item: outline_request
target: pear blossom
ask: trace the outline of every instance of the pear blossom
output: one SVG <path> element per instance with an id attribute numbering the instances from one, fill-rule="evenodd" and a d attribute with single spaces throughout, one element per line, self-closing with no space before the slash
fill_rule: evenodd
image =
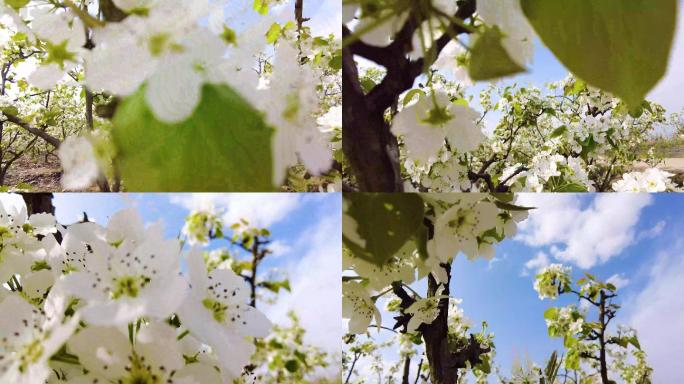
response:
<path id="1" fill-rule="evenodd" d="M 531 61 L 534 51 L 534 31 L 523 12 L 519 1 L 495 0 L 478 0 L 477 5 L 477 13 L 487 24 L 498 26 L 504 34 L 504 38 L 502 44 L 512 59 L 521 66 L 524 67 Z"/>
<path id="2" fill-rule="evenodd" d="M 439 91 L 432 97 L 423 97 L 417 102 L 403 109 L 395 116 L 392 126 L 392 132 L 402 137 L 410 157 L 423 163 L 429 163 L 430 159 L 436 157 L 447 139 L 452 147 L 462 153 L 476 149 L 484 139 L 484 135 L 478 125 L 479 113 L 466 106 L 453 104 L 447 94 Z"/>
<path id="3" fill-rule="evenodd" d="M 54 222 L 54 218 L 50 219 L 50 215 L 43 214 L 31 215 L 29 218 L 26 211 L 26 206 L 22 204 L 18 210 L 12 208 L 8 211 L 4 204 L 0 203 L 0 281 L 6 282 L 15 274 L 20 274 L 27 273 L 36 257 L 40 251 L 40 244 L 34 235 L 41 234 L 45 234 L 51 231 L 48 227 Z"/>
<path id="4" fill-rule="evenodd" d="M 324 115 L 317 119 L 318 126 L 324 127 L 325 131 L 330 131 L 336 128 L 342 128 L 342 106 L 334 106 Z"/>
<path id="5" fill-rule="evenodd" d="M 467 67 L 463 61 L 466 51 L 464 47 L 459 42 L 452 40 L 446 45 L 433 65 L 434 68 L 451 73 L 456 80 L 465 86 L 471 86 L 473 83 L 469 76 Z"/>
<path id="6" fill-rule="evenodd" d="M 314 174 L 319 174 L 327 169 L 332 161 L 332 154 L 313 117 L 319 104 L 315 84 L 310 80 L 315 76 L 310 68 L 299 65 L 297 58 L 297 49 L 288 43 L 281 43 L 276 49 L 276 66 L 267 86 L 261 93 L 269 92 L 270 96 L 261 98 L 257 105 L 266 112 L 267 121 L 273 126 L 277 128 L 273 142 L 274 170 L 273 182 L 280 185 L 285 178 L 287 168 L 296 164 L 301 160 L 306 167 Z"/>
<path id="7" fill-rule="evenodd" d="M 175 379 L 176 371 L 184 368 L 184 361 L 180 346 L 177 340 L 175 330 L 167 324 L 155 322 L 141 327 L 136 334 L 134 346 L 130 342 L 126 333 L 115 327 L 89 327 L 82 330 L 69 341 L 69 347 L 78 358 L 80 362 L 89 373 L 88 378 L 95 382 L 101 381 L 120 382 L 153 382 L 176 383 L 192 383 L 193 381 Z"/>
<path id="8" fill-rule="evenodd" d="M 97 46 L 85 57 L 86 83 L 93 89 L 102 89 L 124 96 L 133 93 L 143 82 L 147 82 L 145 90 L 146 100 L 157 118 L 162 121 L 170 123 L 181 122 L 190 117 L 200 101 L 202 85 L 207 80 L 213 79 L 210 71 L 219 65 L 227 47 L 218 36 L 206 32 L 197 24 L 197 20 L 209 12 L 208 5 L 203 2 L 171 0 L 158 3 L 150 9 L 147 16 L 132 15 L 119 23 L 111 23 L 96 31 L 94 37 Z M 136 68 L 133 74 L 129 68 Z"/>
<path id="9" fill-rule="evenodd" d="M 463 252 L 471 260 L 483 253 L 478 242 L 478 236 L 488 230 L 496 228 L 497 224 L 498 208 L 492 202 L 481 200 L 476 196 L 472 198 L 465 198 L 438 216 L 435 222 L 435 237 L 428 242 L 428 251 L 433 252 L 436 257 L 443 262 L 447 262 L 459 252 Z"/>
<path id="10" fill-rule="evenodd" d="M 92 185 L 98 177 L 100 173 L 93 145 L 87 138 L 80 136 L 70 136 L 63 142 L 58 151 L 58 155 L 60 159 L 64 172 L 61 182 L 65 188 L 74 190 L 86 188 Z"/>
<path id="11" fill-rule="evenodd" d="M 141 317 L 163 318 L 172 314 L 182 302 L 186 285 L 179 273 L 180 250 L 178 241 L 174 239 L 165 240 L 157 225 L 143 231 L 142 221 L 136 211 L 128 210 L 120 213 L 112 219 L 106 229 L 100 227 L 94 235 L 82 241 L 93 251 L 85 257 L 85 268 L 81 271 L 75 271 L 65 276 L 62 281 L 66 292 L 84 300 L 87 304 L 82 310 L 84 320 L 95 325 L 122 325 Z M 92 227 L 92 223 L 75 224 L 75 226 L 87 225 Z M 139 228 L 139 233 L 133 232 Z"/>
<path id="12" fill-rule="evenodd" d="M 79 63 L 79 57 L 83 52 L 86 39 L 82 22 L 71 11 L 55 12 L 49 7 L 41 7 L 32 12 L 34 17 L 31 23 L 31 30 L 35 36 L 47 44 L 47 58 L 30 76 L 29 80 L 33 86 L 46 90 L 53 88 L 59 80 L 63 78 L 67 72 L 75 68 Z"/>
<path id="13" fill-rule="evenodd" d="M 543 268 L 536 277 L 534 285 L 534 289 L 538 292 L 539 296 L 542 300 L 546 298 L 554 299 L 558 297 L 559 291 L 563 292 L 571 286 L 570 278 L 571 268 L 558 264 L 552 264 L 547 267 Z"/>
<path id="14" fill-rule="evenodd" d="M 191 212 L 181 232 L 187 239 L 190 245 L 200 244 L 203 245 L 207 244 L 212 237 L 213 236 L 221 231 L 223 224 L 221 220 L 213 211 L 213 209 L 206 210 L 199 210 Z"/>
<path id="15" fill-rule="evenodd" d="M 195 247 L 187 257 L 191 291 L 178 310 L 183 325 L 192 331 L 200 340 L 212 344 L 225 372 L 236 378 L 240 375 L 244 366 L 248 364 L 250 357 L 255 350 L 254 344 L 246 337 L 266 337 L 272 325 L 264 314 L 248 304 L 249 298 L 249 289 L 244 279 L 228 269 L 215 269 L 209 272 L 200 251 Z"/>
<path id="16" fill-rule="evenodd" d="M 672 188 L 672 184 L 671 179 L 674 175 L 671 173 L 655 168 L 651 168 L 641 172 L 633 172 L 624 174 L 622 179 L 613 183 L 613 189 L 617 192 L 647 192 L 651 193 L 656 192 L 664 192 Z"/>
<path id="17" fill-rule="evenodd" d="M 78 318 L 74 317 L 65 322 L 59 317 L 60 313 L 56 311 L 47 311 L 35 307 L 17 295 L 9 295 L 0 302 L 0 362 L 0 381 L 9 383 L 28 384 L 44 382 L 48 377 L 51 370 L 48 364 L 49 359 L 58 351 L 71 335 L 76 327 Z"/>
<path id="18" fill-rule="evenodd" d="M 405 313 L 413 315 L 412 316 L 408 323 L 407 328 L 407 332 L 415 332 L 421 324 L 431 324 L 438 316 L 440 311 L 439 304 L 440 300 L 448 296 L 438 295 L 436 296 L 417 300 L 406 309 Z"/>
<path id="19" fill-rule="evenodd" d="M 369 262 L 358 258 L 353 258 L 353 268 L 359 275 L 369 279 L 369 286 L 376 290 L 381 290 L 392 284 L 392 282 L 399 281 L 409 284 L 415 280 L 414 273 L 414 268 L 411 262 L 411 256 L 416 247 L 413 242 L 407 242 L 398 253 L 397 257 L 392 259 L 381 266 Z"/>
<path id="20" fill-rule="evenodd" d="M 371 298 L 368 289 L 360 283 L 356 281 L 343 282 L 343 298 L 342 315 L 344 319 L 349 319 L 348 326 L 348 333 L 357 334 L 365 333 L 373 320 L 374 318 L 377 325 L 381 325 L 381 316 L 380 312 Z"/>

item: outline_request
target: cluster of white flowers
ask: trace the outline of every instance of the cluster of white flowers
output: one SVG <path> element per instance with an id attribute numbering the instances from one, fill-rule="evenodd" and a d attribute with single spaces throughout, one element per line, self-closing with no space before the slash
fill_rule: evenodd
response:
<path id="1" fill-rule="evenodd" d="M 576 335 L 582 332 L 584 321 L 584 317 L 580 311 L 574 306 L 559 307 L 545 319 L 547 327 L 552 329 L 554 335 L 570 335 L 568 336 Z"/>
<path id="2" fill-rule="evenodd" d="M 507 167 L 502 174 L 502 180 L 508 180 L 507 184 L 513 191 L 520 192 L 544 192 L 547 188 L 547 184 L 552 177 L 556 177 L 563 176 L 564 181 L 574 183 L 585 188 L 589 191 L 595 191 L 593 183 L 589 178 L 585 163 L 581 158 L 569 157 L 565 157 L 559 154 L 553 154 L 549 151 L 544 151 L 534 156 L 531 161 L 531 165 L 529 169 L 518 173 L 514 175 L 523 165 L 517 164 Z"/>
<path id="3" fill-rule="evenodd" d="M 249 288 L 244 280 L 229 269 L 220 268 L 209 271 L 199 249 L 194 249 L 186 255 L 188 274 L 181 274 L 180 262 L 183 256 L 178 239 L 164 239 L 161 222 L 146 228 L 136 210 L 128 209 L 113 215 L 106 227 L 90 222 L 82 222 L 63 227 L 49 214 L 27 215 L 25 206 L 16 211 L 0 205 L 0 278 L 4 283 L 0 291 L 0 381 L 15 383 L 71 382 L 226 383 L 240 377 L 255 350 L 252 338 L 267 336 L 271 326 L 269 320 L 249 304 Z"/>
<path id="4" fill-rule="evenodd" d="M 0 95 L 0 109 L 9 107 L 13 105 L 13 101 L 11 97 L 8 95 Z"/>
<path id="5" fill-rule="evenodd" d="M 98 12 L 97 3 L 83 9 L 37 1 L 26 6 L 20 2 L 17 11 L 9 7 L 3 10 L 25 31 L 30 41 L 45 49 L 45 53 L 30 58 L 34 70 L 27 79 L 30 85 L 47 90 L 52 89 L 58 84 L 84 86 L 94 93 L 105 92 L 110 95 L 125 97 L 143 89 L 146 101 L 157 120 L 171 124 L 183 122 L 192 116 L 201 102 L 203 87 L 208 84 L 228 84 L 265 115 L 267 123 L 276 130 L 272 146 L 274 166 L 273 179 L 275 185 L 283 184 L 288 166 L 303 163 L 314 176 L 330 169 L 332 158 L 329 127 L 339 108 L 335 106 L 319 127 L 315 118 L 323 113 L 316 79 L 323 81 L 325 70 L 313 62 L 317 54 L 308 43 L 293 46 L 294 35 L 278 40 L 272 49 L 266 33 L 283 15 L 275 11 L 263 16 L 257 14 L 251 1 L 206 0 L 132 1 L 116 0 L 113 4 L 128 13 L 123 20 L 115 22 L 101 20 L 93 15 Z M 60 150 L 66 173 L 84 173 L 80 176 L 65 176 L 64 184 L 67 189 L 80 189 L 90 187 L 95 179 L 93 170 L 98 168 L 96 156 L 91 156 L 84 138 L 67 142 Z M 256 71 L 260 54 L 267 56 L 269 65 Z M 251 11 L 254 17 L 242 17 Z M 325 81 L 336 82 L 336 77 Z"/>
<path id="6" fill-rule="evenodd" d="M 621 180 L 616 181 L 613 185 L 613 189 L 617 192 L 647 192 L 651 193 L 658 192 L 665 192 L 674 188 L 671 178 L 675 175 L 657 168 L 651 168 L 641 172 L 633 172 L 624 174 Z"/>
<path id="7" fill-rule="evenodd" d="M 558 264 L 552 264 L 541 270 L 539 274 L 536 277 L 534 284 L 534 288 L 538 293 L 540 299 L 551 298 L 549 299 L 554 299 L 558 297 L 559 291 L 562 291 L 570 287 L 571 283 L 571 268 Z"/>
<path id="8" fill-rule="evenodd" d="M 212 236 L 220 235 L 222 231 L 223 223 L 218 213 L 213 207 L 205 209 L 192 211 L 188 217 L 181 233 L 186 237 L 189 244 L 194 245 L 196 244 L 205 245 L 211 240 Z"/>
<path id="9" fill-rule="evenodd" d="M 407 325 L 407 332 L 414 332 L 419 328 L 421 324 L 432 324 L 438 316 L 440 312 L 439 302 L 443 299 L 448 298 L 448 296 L 441 295 L 438 291 L 438 294 L 434 296 L 417 300 L 407 308 L 404 313 L 412 315 Z"/>
<path id="10" fill-rule="evenodd" d="M 414 240 L 409 240 L 385 263 L 378 265 L 357 257 L 348 249 L 343 249 L 343 269 L 350 280 L 343 284 L 343 317 L 349 320 L 349 333 L 365 333 L 374 318 L 380 326 L 380 313 L 375 303 L 379 297 L 390 291 L 389 287 L 392 283 L 400 282 L 407 286 L 430 274 L 440 283 L 446 283 L 449 275 L 443 265 L 452 261 L 454 257 L 462 253 L 472 260 L 479 257 L 490 259 L 494 253 L 494 245 L 506 237 L 514 236 L 517 230 L 517 224 L 527 218 L 527 210 L 508 210 L 498 207 L 491 196 L 473 193 L 469 194 L 421 194 L 422 199 L 434 216 L 428 216 L 434 225 L 434 236 L 426 242 L 427 255 L 421 255 L 418 251 L 419 244 Z M 408 326 L 409 332 L 413 332 L 422 324 L 430 324 L 437 315 L 437 303 L 442 296 L 438 295 L 423 299 L 419 298 L 405 313 L 413 315 Z M 358 223 L 348 213 L 348 201 L 344 201 L 343 234 L 347 240 L 363 249 L 367 241 L 358 232 Z M 450 310 L 463 328 L 468 326 L 462 319 L 462 313 L 455 307 Z"/>
<path id="11" fill-rule="evenodd" d="M 493 244 L 500 241 L 496 236 L 504 237 L 515 235 L 517 224 L 527 218 L 527 211 L 507 211 L 499 208 L 495 203 L 479 194 L 456 195 L 447 197 L 434 194 L 430 194 L 425 198 L 433 201 L 435 206 L 446 205 L 446 210 L 436 209 L 436 217 L 434 222 L 435 234 L 433 239 L 429 240 L 427 246 L 430 256 L 442 263 L 449 262 L 457 254 L 462 253 L 472 260 L 481 257 L 490 260 L 494 254 Z"/>
<path id="12" fill-rule="evenodd" d="M 467 106 L 454 104 L 446 93 L 437 91 L 430 96 L 422 97 L 415 103 L 404 108 L 394 117 L 391 131 L 402 138 L 408 152 L 408 157 L 426 165 L 437 157 L 446 140 L 454 150 L 463 153 L 476 149 L 485 138 L 478 124 L 480 114 Z"/>

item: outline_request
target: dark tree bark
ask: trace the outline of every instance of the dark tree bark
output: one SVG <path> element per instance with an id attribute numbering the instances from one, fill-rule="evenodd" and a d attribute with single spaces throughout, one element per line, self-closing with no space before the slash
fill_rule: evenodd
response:
<path id="1" fill-rule="evenodd" d="M 386 47 L 374 47 L 366 44 L 359 40 L 355 40 L 343 46 L 343 151 L 351 166 L 351 173 L 362 192 L 403 192 L 403 183 L 400 172 L 398 143 L 396 138 L 390 131 L 390 124 L 385 118 L 386 111 L 398 102 L 399 95 L 413 87 L 415 80 L 438 57 L 440 52 L 454 37 L 468 31 L 459 24 L 451 23 L 445 33 L 438 38 L 427 58 L 411 61 L 406 54 L 412 50 L 411 41 L 415 32 L 426 18 L 419 12 L 415 11 L 410 14 L 407 22 L 396 35 L 394 41 Z M 385 67 L 387 72 L 382 82 L 365 94 L 361 86 L 358 72 L 354 58 L 355 54 Z M 455 17 L 464 20 L 471 18 L 475 10 L 475 0 L 461 0 Z M 343 25 L 343 39 L 350 41 L 352 33 L 347 27 Z"/>
<path id="2" fill-rule="evenodd" d="M 22 193 L 21 195 L 25 202 L 27 207 L 27 211 L 29 215 L 38 213 L 42 213 L 55 214 L 55 208 L 53 204 L 53 193 Z"/>
<path id="3" fill-rule="evenodd" d="M 423 324 L 417 329 L 422 335 L 425 345 L 425 352 L 429 366 L 431 384 L 456 384 L 459 377 L 459 371 L 469 366 L 473 367 L 481 363 L 481 356 L 490 352 L 490 348 L 483 349 L 478 341 L 471 335 L 466 345 L 456 350 L 454 346 L 448 346 L 448 316 L 449 298 L 445 297 L 439 301 L 439 313 L 436 319 L 430 324 Z M 428 275 L 428 290 L 427 297 L 437 297 L 438 290 L 442 289 L 440 295 L 449 296 L 450 270 L 451 264 L 443 264 L 448 276 L 448 283 L 442 284 L 437 282 L 432 275 Z M 401 308 L 405 310 L 416 301 L 402 288 L 401 283 L 393 283 L 393 291 L 401 300 Z M 396 328 L 406 325 L 410 319 L 410 315 L 403 315 L 397 318 L 398 322 Z"/>
<path id="4" fill-rule="evenodd" d="M 100 11 L 104 20 L 108 21 L 119 22 L 125 19 L 128 15 L 124 12 L 115 6 L 112 0 L 100 0 Z"/>

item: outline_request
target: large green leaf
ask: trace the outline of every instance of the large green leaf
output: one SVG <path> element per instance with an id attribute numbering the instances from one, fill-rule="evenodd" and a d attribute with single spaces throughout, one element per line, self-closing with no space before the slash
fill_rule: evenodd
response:
<path id="1" fill-rule="evenodd" d="M 118 109 L 114 119 L 113 138 L 118 151 L 118 161 L 125 188 L 131 191 L 274 191 L 272 180 L 273 171 L 271 145 L 273 131 L 264 121 L 261 115 L 228 86 L 204 85 L 201 102 L 191 117 L 182 123 L 169 124 L 158 121 L 145 102 L 144 89 L 124 100 Z"/>
<path id="2" fill-rule="evenodd" d="M 632 106 L 638 105 L 666 72 L 676 24 L 677 0 L 520 0 L 525 14 L 544 43 L 570 71 L 590 84 L 616 95 Z"/>
<path id="3" fill-rule="evenodd" d="M 356 231 L 359 237 L 365 241 L 363 246 L 344 235 L 343 240 L 346 246 L 357 256 L 378 265 L 383 265 L 410 239 L 418 235 L 418 231 L 422 224 L 424 215 L 424 206 L 423 201 L 417 194 L 359 193 L 346 195 L 345 199 L 349 205 L 347 216 L 352 218 L 357 224 Z"/>
<path id="4" fill-rule="evenodd" d="M 473 80 L 477 81 L 486 80 L 491 80 L 513 75 L 525 71 L 525 69 L 513 60 L 502 44 L 503 35 L 497 26 L 484 29 L 477 37 L 471 49 L 471 54 L 469 66 L 469 77 Z"/>

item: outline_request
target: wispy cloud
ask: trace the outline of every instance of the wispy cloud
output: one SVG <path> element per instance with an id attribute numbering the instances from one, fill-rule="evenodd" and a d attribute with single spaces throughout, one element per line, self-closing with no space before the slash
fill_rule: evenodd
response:
<path id="1" fill-rule="evenodd" d="M 294 260 L 285 268 L 289 272 L 293 292 L 281 294 L 275 304 L 267 309 L 270 318 L 277 323 L 287 323 L 287 311 L 294 310 L 300 318 L 302 325 L 307 331 L 307 341 L 323 348 L 332 353 L 341 352 L 340 342 L 343 331 L 341 325 L 341 281 L 340 274 L 342 269 L 341 260 L 341 217 L 331 215 L 320 219 L 309 229 L 304 231 L 301 237 L 292 246 L 291 253 L 301 254 L 303 256 Z"/>
<path id="2" fill-rule="evenodd" d="M 219 194 L 209 193 L 197 193 L 199 194 L 171 195 L 171 202 L 182 206 L 190 210 L 205 209 L 214 209 L 225 212 L 223 216 L 224 223 L 231 224 L 237 222 L 241 219 L 247 219 L 251 225 L 259 227 L 268 227 L 285 219 L 288 215 L 299 207 L 303 199 L 301 194 L 244 193 Z"/>
<path id="3" fill-rule="evenodd" d="M 681 381 L 681 358 L 684 354 L 684 295 L 680 294 L 684 291 L 684 256 L 681 251 L 684 247 L 684 242 L 680 240 L 674 243 L 671 248 L 663 252 L 654 260 L 648 260 L 651 264 L 649 281 L 637 296 L 624 306 L 633 310 L 629 323 L 637 329 L 640 342 L 644 349 L 648 354 L 648 361 L 654 369 L 653 382 L 660 383 L 672 383 Z"/>
<path id="4" fill-rule="evenodd" d="M 652 203 L 652 197 L 647 194 L 611 194 L 597 195 L 590 204 L 583 206 L 580 195 L 566 195 L 558 194 L 536 195 L 521 195 L 521 204 L 539 208 L 531 212 L 529 219 L 520 224 L 521 231 L 516 239 L 531 246 L 548 247 L 551 256 L 560 261 L 574 264 L 581 268 L 587 269 L 606 262 L 634 243 L 636 238 L 635 229 L 643 209 Z"/>

